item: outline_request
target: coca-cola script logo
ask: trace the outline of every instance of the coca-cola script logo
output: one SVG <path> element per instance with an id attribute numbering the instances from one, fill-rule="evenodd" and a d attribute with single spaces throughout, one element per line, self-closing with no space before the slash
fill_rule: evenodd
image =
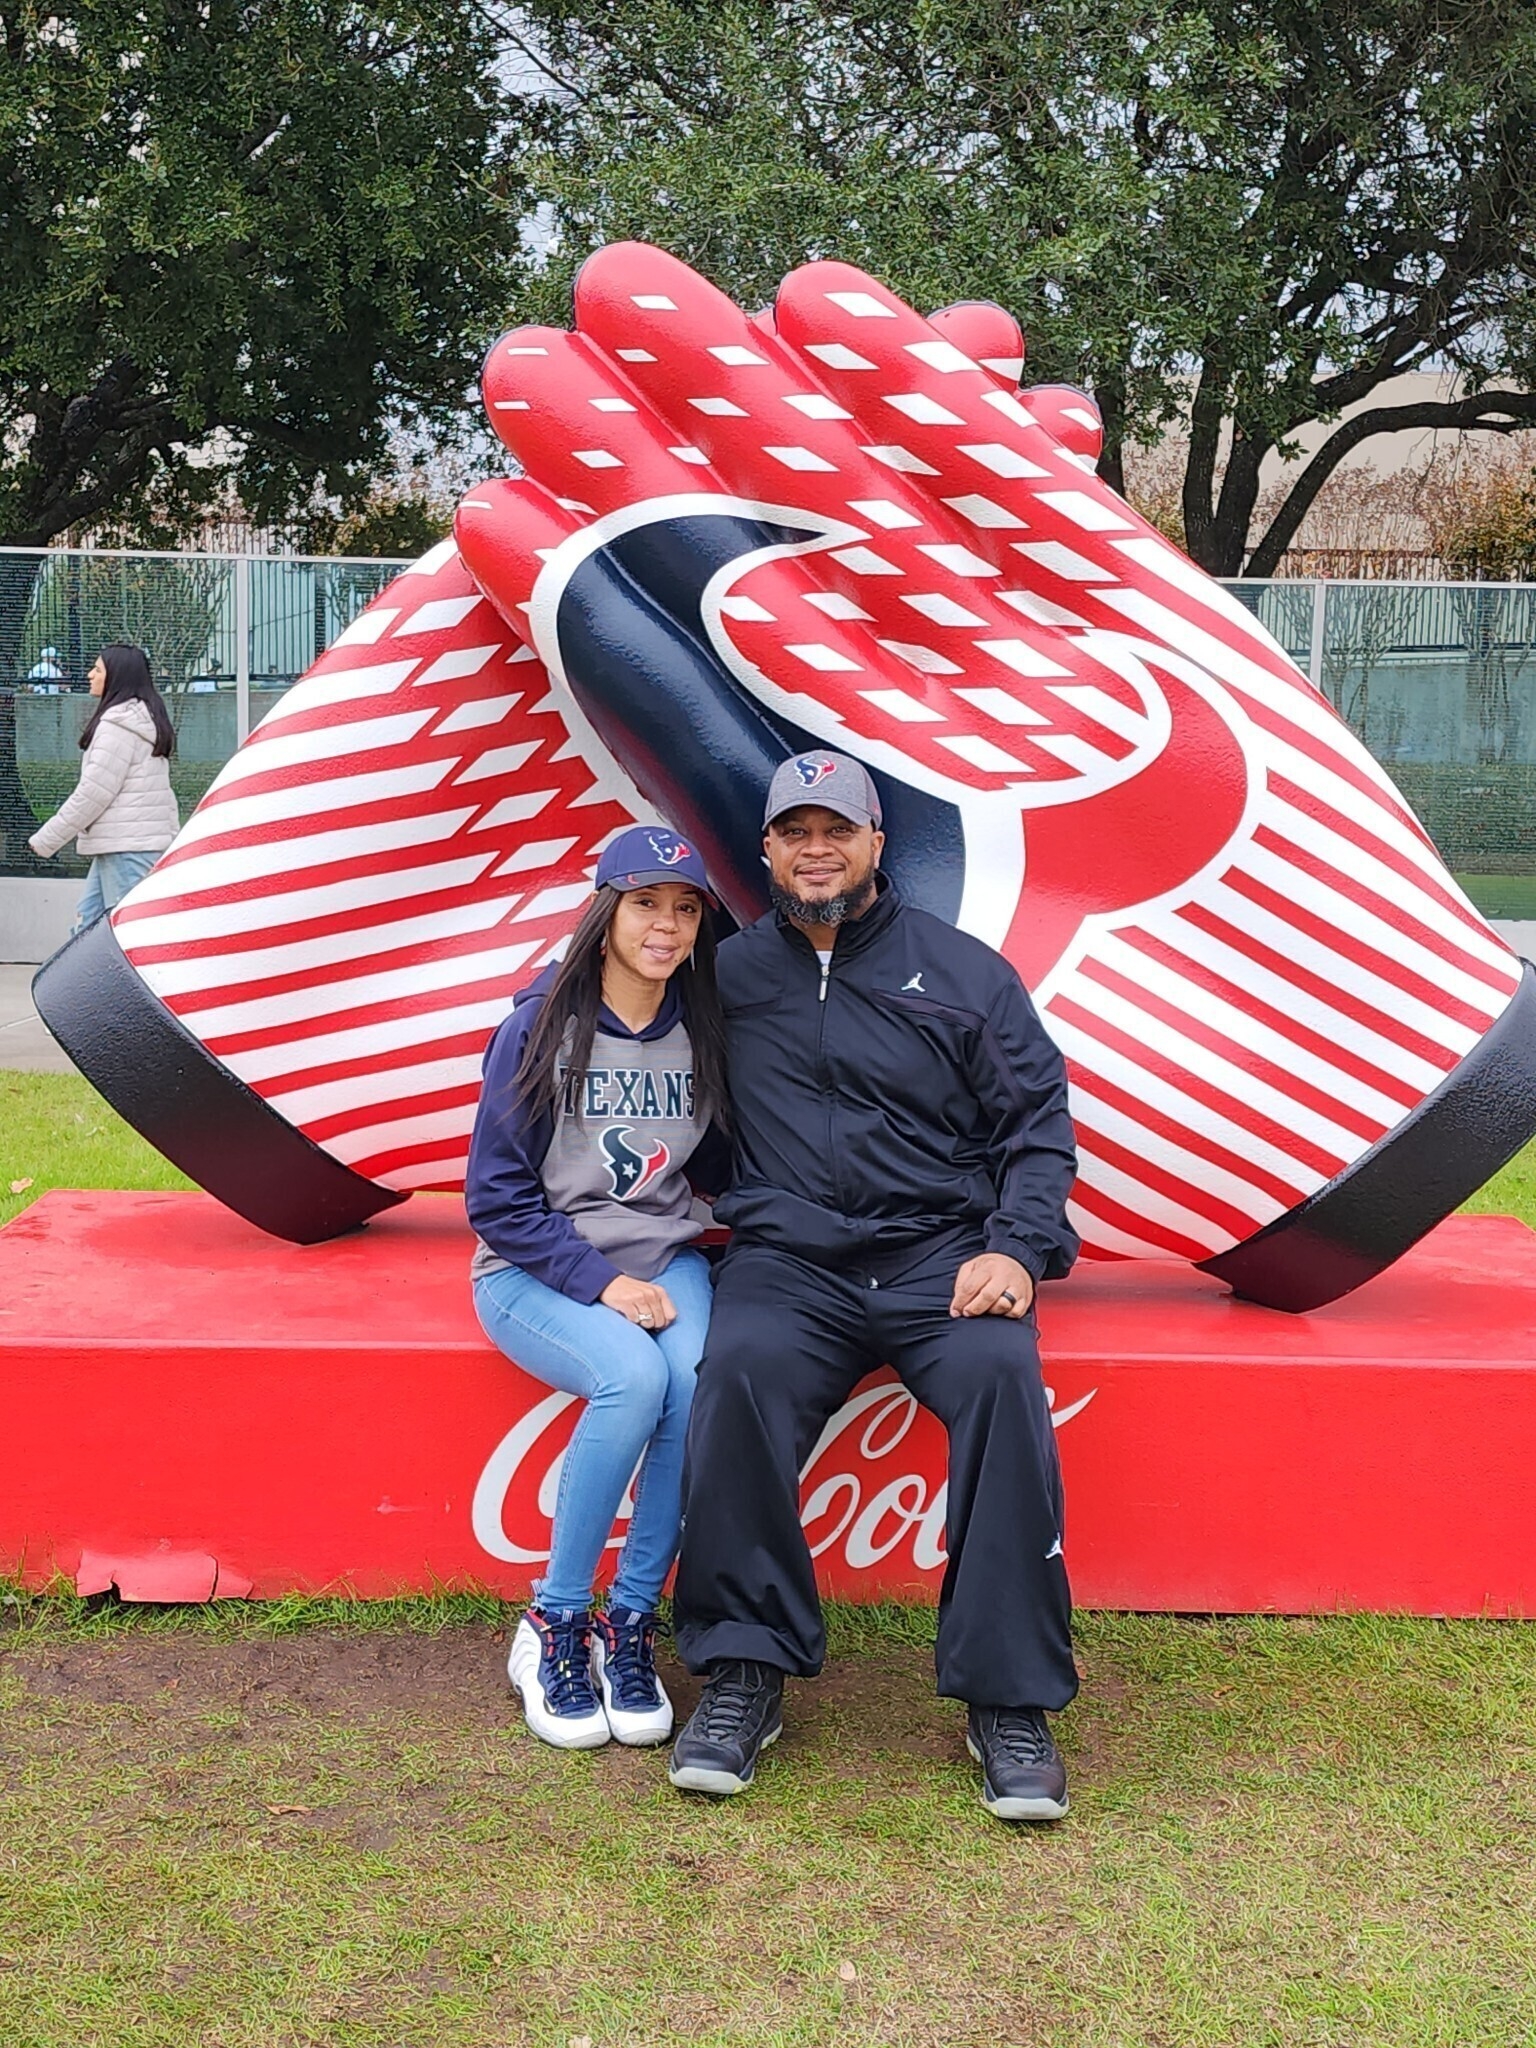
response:
<path id="1" fill-rule="evenodd" d="M 943 1428 L 898 1381 L 884 1375 L 862 1386 L 829 1421 L 802 1472 L 802 1520 L 813 1556 L 825 1560 L 834 1578 L 866 1573 L 879 1566 L 908 1567 L 924 1578 L 941 1573 L 946 1563 L 944 1528 L 948 1493 Z M 472 1530 L 482 1550 L 503 1563 L 528 1566 L 546 1563 L 550 1553 L 550 1525 L 579 1399 L 564 1392 L 550 1392 L 531 1407 L 497 1445 L 479 1476 L 472 1502 Z M 1054 1388 L 1044 1390 L 1057 1429 L 1085 1410 L 1097 1389 L 1058 1409 Z M 608 1550 L 620 1548 L 632 1506 L 632 1485 L 621 1505 Z"/>

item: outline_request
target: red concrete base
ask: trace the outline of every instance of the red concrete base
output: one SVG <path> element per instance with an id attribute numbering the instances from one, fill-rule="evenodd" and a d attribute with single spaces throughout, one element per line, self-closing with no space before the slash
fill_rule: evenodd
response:
<path id="1" fill-rule="evenodd" d="M 418 1197 L 351 1238 L 301 1249 L 261 1235 L 203 1195 L 54 1193 L 0 1231 L 0 1569 L 39 1584 L 62 1571 L 88 1592 L 115 1583 L 127 1598 L 178 1599 L 344 1586 L 368 1595 L 476 1581 L 520 1595 L 546 1552 L 556 1464 L 575 1405 L 509 1367 L 479 1333 L 468 1298 L 468 1235 L 457 1199 Z M 1128 1264 L 1090 1267 L 1044 1293 L 1041 1329 L 1068 1490 L 1067 1557 L 1084 1604 L 1205 1611 L 1374 1609 L 1453 1614 L 1536 1614 L 1536 1235 L 1510 1219 L 1452 1219 L 1390 1273 L 1345 1301 L 1301 1319 L 1246 1306 L 1188 1268 Z M 885 1375 L 869 1380 L 831 1425 L 806 1474 L 806 1520 L 826 1587 L 855 1597 L 933 1596 L 943 1565 L 943 1439 L 933 1421 Z"/>

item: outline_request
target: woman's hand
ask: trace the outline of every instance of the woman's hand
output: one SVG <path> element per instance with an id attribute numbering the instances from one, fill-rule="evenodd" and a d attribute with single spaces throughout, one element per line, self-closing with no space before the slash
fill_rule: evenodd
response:
<path id="1" fill-rule="evenodd" d="M 620 1275 L 605 1288 L 599 1298 L 602 1303 L 624 1316 L 627 1320 L 654 1334 L 675 1322 L 677 1310 L 662 1286 Z"/>

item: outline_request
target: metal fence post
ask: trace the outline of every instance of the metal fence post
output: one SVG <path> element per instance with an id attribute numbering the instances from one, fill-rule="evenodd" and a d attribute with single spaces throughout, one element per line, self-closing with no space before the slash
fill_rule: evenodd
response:
<path id="1" fill-rule="evenodd" d="M 250 557 L 241 554 L 234 561 L 235 593 L 235 646 L 236 745 L 244 744 L 250 730 L 251 610 Z"/>
<path id="2" fill-rule="evenodd" d="M 1308 676 L 1314 687 L 1321 693 L 1323 685 L 1326 616 L 1326 605 L 1328 586 L 1326 579 L 1320 578 L 1313 584 L 1313 598 L 1308 660 Z"/>

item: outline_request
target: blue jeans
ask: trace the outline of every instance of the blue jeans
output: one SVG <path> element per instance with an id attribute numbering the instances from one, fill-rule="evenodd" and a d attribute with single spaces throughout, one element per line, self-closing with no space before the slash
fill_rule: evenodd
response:
<path id="1" fill-rule="evenodd" d="M 119 903 L 150 871 L 161 855 L 154 851 L 122 851 L 99 854 L 92 859 L 83 893 L 78 905 L 72 935 L 77 935 L 98 921 Z"/>
<path id="2" fill-rule="evenodd" d="M 696 1367 L 704 1345 L 711 1305 L 709 1262 L 697 1251 L 683 1250 L 657 1277 L 678 1310 L 671 1327 L 653 1337 L 604 1304 L 580 1304 L 513 1266 L 485 1275 L 474 1286 L 475 1309 L 486 1335 L 515 1363 L 550 1386 L 581 1396 L 587 1403 L 563 1461 L 554 1516 L 548 1574 L 533 1589 L 545 1611 L 587 1609 L 597 1568 L 630 1479 L 635 1476 L 634 1505 L 612 1592 L 614 1604 L 645 1612 L 654 1610 L 678 1548 L 682 1463 Z"/>

